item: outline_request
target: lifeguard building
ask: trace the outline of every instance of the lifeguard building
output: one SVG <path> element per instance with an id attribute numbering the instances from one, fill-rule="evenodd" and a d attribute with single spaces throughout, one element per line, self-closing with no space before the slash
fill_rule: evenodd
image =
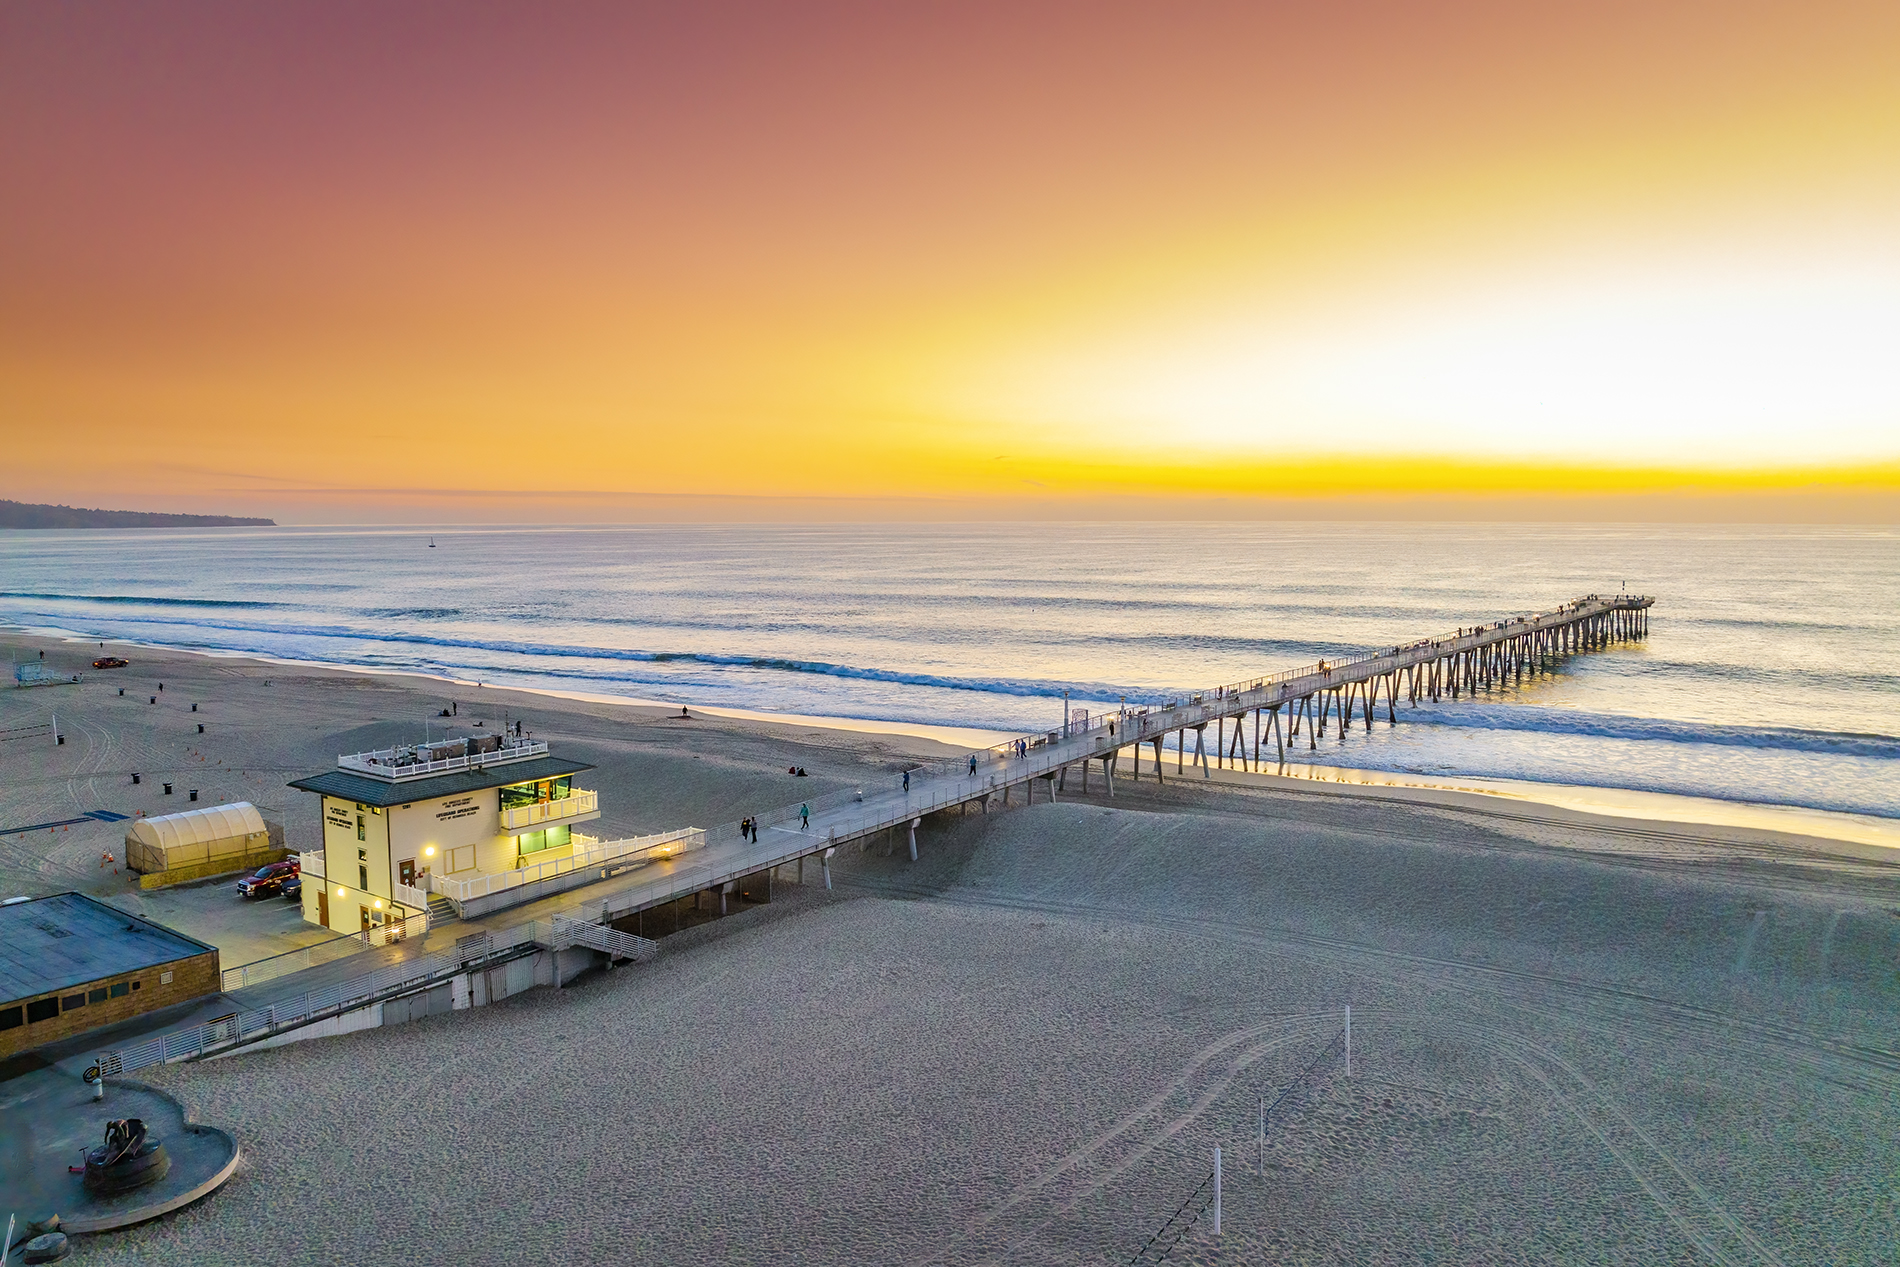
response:
<path id="1" fill-rule="evenodd" d="M 599 817 L 598 793 L 574 786 L 574 776 L 595 767 L 551 756 L 547 744 L 503 735 L 487 735 L 339 756 L 336 769 L 289 783 L 321 798 L 324 849 L 302 853 L 304 919 L 340 932 L 364 931 L 423 913 L 428 908 L 431 876 L 464 880 L 508 873 L 562 858 L 595 842 L 572 829 Z"/>

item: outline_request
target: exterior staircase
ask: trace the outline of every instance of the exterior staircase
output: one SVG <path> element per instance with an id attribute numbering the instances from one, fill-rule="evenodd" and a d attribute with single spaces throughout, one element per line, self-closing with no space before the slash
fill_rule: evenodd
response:
<path id="1" fill-rule="evenodd" d="M 460 916 L 453 903 L 446 897 L 438 893 L 432 893 L 428 902 L 429 923 L 431 928 L 436 927 L 458 920 Z"/>

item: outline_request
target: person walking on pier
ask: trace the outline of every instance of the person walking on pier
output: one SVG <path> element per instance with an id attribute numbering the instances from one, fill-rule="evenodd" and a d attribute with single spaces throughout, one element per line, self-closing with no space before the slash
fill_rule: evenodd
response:
<path id="1" fill-rule="evenodd" d="M 801 831 L 808 830 L 809 826 L 809 803 L 803 803 L 800 808 L 801 824 Z"/>
<path id="2" fill-rule="evenodd" d="M 973 752 L 969 758 L 969 773 L 970 777 L 974 777 L 977 769 L 977 757 Z"/>
<path id="3" fill-rule="evenodd" d="M 907 796 L 910 790 L 910 773 L 907 768 L 902 775 L 902 790 Z"/>

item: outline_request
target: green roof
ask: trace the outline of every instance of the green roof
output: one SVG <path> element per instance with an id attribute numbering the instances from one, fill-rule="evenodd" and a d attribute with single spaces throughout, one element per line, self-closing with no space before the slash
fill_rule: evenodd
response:
<path id="1" fill-rule="evenodd" d="M 403 782 L 391 782 L 338 769 L 288 783 L 290 787 L 376 807 L 389 807 L 515 784 L 549 779 L 596 768 L 589 764 L 545 756 L 534 760 L 499 764 Z"/>

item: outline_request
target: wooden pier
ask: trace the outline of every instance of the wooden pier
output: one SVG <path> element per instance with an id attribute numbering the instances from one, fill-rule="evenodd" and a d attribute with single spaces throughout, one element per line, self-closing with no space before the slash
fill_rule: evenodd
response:
<path id="1" fill-rule="evenodd" d="M 1128 776 L 1139 780 L 1144 746 L 1151 750 L 1153 778 L 1165 780 L 1165 748 L 1173 746 L 1176 778 L 1191 764 L 1211 779 L 1210 756 L 1252 770 L 1282 765 L 1302 738 L 1310 752 L 1330 727 L 1370 726 L 1379 709 L 1396 724 L 1399 702 L 1460 700 L 1555 669 L 1565 658 L 1645 637 L 1652 597 L 1589 595 L 1545 612 L 1474 626 L 1347 660 L 1315 664 L 1198 693 L 1163 706 L 1115 711 L 973 753 L 945 771 L 912 770 L 906 783 L 834 794 L 758 816 L 757 843 L 741 835 L 737 822 L 707 831 L 706 846 L 617 875 L 582 873 L 516 890 L 482 912 L 539 900 L 586 885 L 571 905 L 575 916 L 605 924 L 694 893 L 715 895 L 717 904 L 746 883 L 767 884 L 776 868 L 815 859 L 828 878 L 827 859 L 841 846 L 880 837 L 895 847 L 900 831 L 916 859 L 916 829 L 928 813 L 1007 806 L 1019 790 L 1026 805 L 1040 796 L 1053 802 L 1075 776 L 1087 792 L 1096 766 L 1111 797 L 1121 762 L 1129 760 Z"/>

